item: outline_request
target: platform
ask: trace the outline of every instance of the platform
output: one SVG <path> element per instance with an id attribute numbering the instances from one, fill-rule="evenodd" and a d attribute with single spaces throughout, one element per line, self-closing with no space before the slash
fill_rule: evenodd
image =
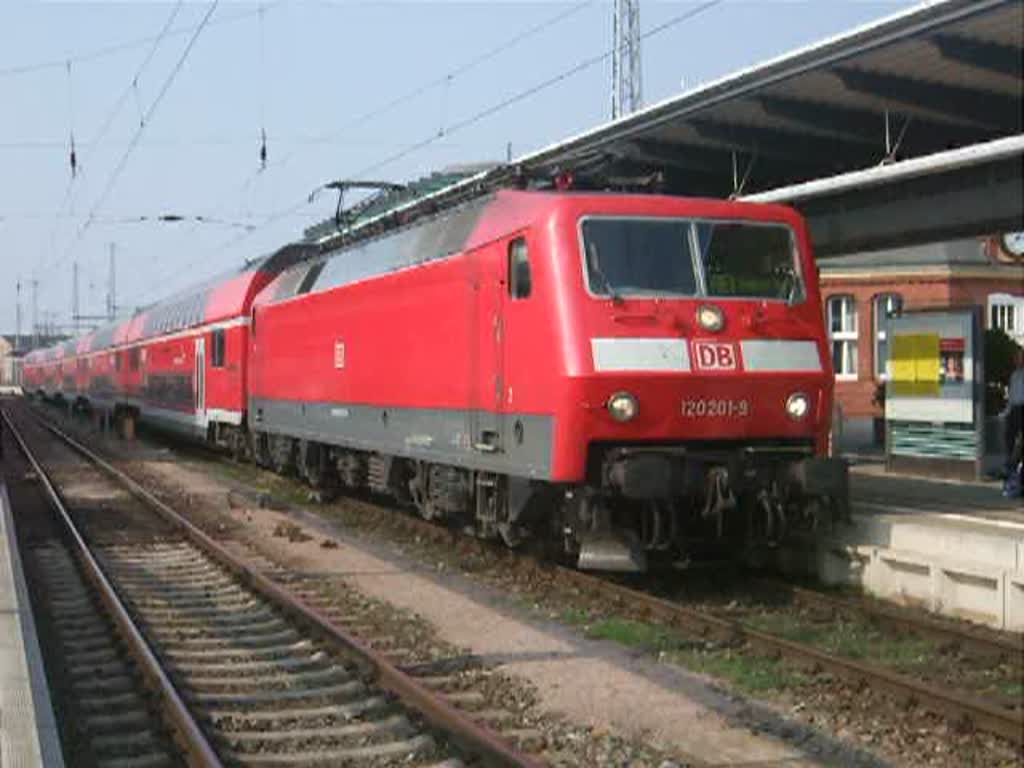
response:
<path id="1" fill-rule="evenodd" d="M 980 622 L 1004 630 L 1024 631 L 1024 507 L 1019 499 L 1002 498 L 999 482 L 958 482 L 888 474 L 881 465 L 868 463 L 851 467 L 852 524 L 836 528 L 819 539 L 815 564 L 818 577 L 826 583 L 858 585 L 870 594 L 900 603 L 918 605 L 939 613 Z"/>
<path id="2" fill-rule="evenodd" d="M 62 768 L 63 762 L 60 742 L 49 694 L 27 588 L 13 531 L 11 509 L 3 477 L 0 471 L 0 768 L 41 766 Z"/>

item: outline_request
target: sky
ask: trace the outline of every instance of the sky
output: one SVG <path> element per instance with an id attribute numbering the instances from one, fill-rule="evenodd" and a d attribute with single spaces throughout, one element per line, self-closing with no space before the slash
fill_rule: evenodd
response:
<path id="1" fill-rule="evenodd" d="M 309 194 L 337 177 L 406 181 L 453 164 L 500 160 L 538 149 L 608 120 L 610 111 L 610 61 L 602 60 L 476 121 L 470 119 L 610 49 L 612 0 L 583 2 L 334 2 L 303 0 L 253 2 L 53 2 L 0 1 L 0 333 L 15 331 L 16 284 L 21 283 L 22 331 L 30 331 L 32 282 L 37 279 L 39 316 L 70 325 L 73 264 L 78 263 L 81 314 L 104 313 L 109 253 L 117 255 L 117 301 L 125 314 L 300 237 L 303 228 L 334 213 L 334 193 Z M 702 3 L 641 0 L 641 32 L 692 12 L 691 17 L 643 40 L 643 103 L 654 103 L 718 77 L 915 5 L 904 0 L 725 0 L 701 11 Z M 262 171 L 258 152 L 265 132 L 268 166 Z M 74 137 L 77 173 L 71 177 L 70 137 Z M 160 216 L 182 216 L 184 221 L 160 221 Z"/>

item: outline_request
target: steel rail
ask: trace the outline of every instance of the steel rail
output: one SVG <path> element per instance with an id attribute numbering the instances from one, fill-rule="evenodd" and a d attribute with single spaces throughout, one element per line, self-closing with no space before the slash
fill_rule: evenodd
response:
<path id="1" fill-rule="evenodd" d="M 125 643 L 143 675 L 155 691 L 160 709 L 173 738 L 187 757 L 189 764 L 197 768 L 221 768 L 222 763 L 166 673 L 142 633 L 136 625 L 93 555 L 70 515 L 57 489 L 13 422 L 6 414 L 0 411 L 1 416 L 20 450 L 32 467 L 57 515 L 68 534 L 73 552 L 89 581 L 96 590 L 103 605 L 115 623 L 118 633 Z"/>
<path id="2" fill-rule="evenodd" d="M 46 420 L 37 416 L 41 425 L 81 455 L 111 476 L 131 493 L 150 506 L 185 535 L 195 545 L 230 570 L 249 587 L 270 600 L 306 626 L 332 642 L 341 644 L 370 666 L 376 683 L 396 696 L 433 726 L 448 735 L 466 754 L 482 761 L 484 765 L 506 768 L 540 768 L 542 763 L 516 750 L 497 734 L 470 719 L 429 689 L 402 671 L 384 656 L 332 622 L 327 616 L 308 605 L 226 548 L 123 472 Z"/>
<path id="3" fill-rule="evenodd" d="M 575 586 L 607 597 L 623 604 L 631 610 L 646 610 L 649 615 L 670 626 L 676 626 L 696 635 L 714 637 L 727 642 L 744 642 L 770 656 L 784 656 L 798 662 L 837 673 L 849 679 L 872 682 L 879 688 L 939 713 L 973 723 L 978 729 L 998 735 L 1019 746 L 1024 746 L 1024 711 L 1001 708 L 972 696 L 964 696 L 877 666 L 830 654 L 819 649 L 750 628 L 739 622 L 718 617 L 566 567 L 554 566 L 557 575 Z M 402 523 L 410 530 L 437 541 L 451 541 L 452 534 L 450 530 L 422 520 L 401 516 Z M 532 558 L 508 551 L 514 559 L 526 561 Z M 37 415 L 50 430 L 61 433 Z M 485 543 L 471 538 L 477 544 Z M 111 467 L 112 472 L 122 473 Z"/>
<path id="4" fill-rule="evenodd" d="M 896 609 L 884 606 L 866 598 L 837 596 L 767 578 L 758 578 L 768 588 L 787 594 L 797 602 L 809 606 L 828 608 L 838 612 L 859 613 L 880 624 L 941 642 L 953 643 L 986 658 L 1005 658 L 1020 664 L 1024 661 L 1024 635 L 1011 636 L 979 633 L 967 628 L 923 616 L 905 615 Z"/>
<path id="5" fill-rule="evenodd" d="M 928 709 L 971 722 L 978 728 L 998 735 L 1019 746 L 1024 745 L 1024 710 L 1002 708 L 975 697 L 937 687 L 881 667 L 836 655 L 748 627 L 740 622 L 722 618 L 694 609 L 584 573 L 560 567 L 559 572 L 578 586 L 628 606 L 633 610 L 641 609 L 667 625 L 679 627 L 689 632 L 726 641 L 743 642 L 771 656 L 783 656 L 797 662 L 832 671 L 850 679 L 867 682 Z"/>
<path id="6" fill-rule="evenodd" d="M 1024 711 L 1004 709 L 971 696 L 965 697 L 878 666 L 849 659 L 747 627 L 739 622 L 721 618 L 569 568 L 554 566 L 555 573 L 574 587 L 605 595 L 632 610 L 645 607 L 651 615 L 663 623 L 703 636 L 713 636 L 726 641 L 743 641 L 771 656 L 783 656 L 817 668 L 829 669 L 850 679 L 868 681 L 896 696 L 902 696 L 925 707 L 954 718 L 967 718 L 978 728 L 1001 736 L 1018 745 L 1024 744 Z M 448 529 L 418 518 L 397 515 L 404 529 L 437 542 L 452 542 L 453 533 Z M 488 549 L 492 554 L 496 551 L 518 563 L 538 562 L 531 557 L 506 550 Z M 922 628 L 915 617 L 901 617 L 893 610 L 892 616 L 913 631 Z M 1015 653 L 1012 639 L 999 640 L 1002 656 L 1004 643 Z M 488 543 L 467 537 L 467 541 L 483 547 Z"/>
<path id="7" fill-rule="evenodd" d="M 969 695 L 965 695 L 916 680 L 882 667 L 831 654 L 813 647 L 750 628 L 740 622 L 723 618 L 611 582 L 606 579 L 561 566 L 554 566 L 555 574 L 574 587 L 608 597 L 632 610 L 642 610 L 666 625 L 679 627 L 692 634 L 714 637 L 727 642 L 744 642 L 769 656 L 784 656 L 796 662 L 831 671 L 857 681 L 868 681 L 877 688 L 906 699 L 938 713 L 972 722 L 978 729 L 996 734 L 1017 745 L 1024 745 L 1024 711 L 1005 709 Z M 408 532 L 440 542 L 451 542 L 453 534 L 450 530 L 417 518 L 397 516 Z M 521 563 L 537 562 L 528 556 L 500 549 L 502 553 Z M 917 622 L 914 618 L 904 617 L 903 622 Z M 482 545 L 487 543 L 469 538 L 471 542 Z"/>

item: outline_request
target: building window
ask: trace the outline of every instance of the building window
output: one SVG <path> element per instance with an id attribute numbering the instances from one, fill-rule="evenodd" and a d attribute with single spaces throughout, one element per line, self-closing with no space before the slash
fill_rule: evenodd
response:
<path id="1" fill-rule="evenodd" d="M 510 243 L 508 254 L 508 267 L 509 295 L 515 299 L 521 299 L 529 297 L 531 290 L 531 275 L 527 244 L 524 238 L 518 238 Z"/>
<path id="2" fill-rule="evenodd" d="M 1009 294 L 993 294 L 988 297 L 989 311 L 989 328 L 1002 330 L 1011 337 L 1024 335 L 1024 316 L 1024 300 Z"/>
<path id="3" fill-rule="evenodd" d="M 884 380 L 888 375 L 887 366 L 888 344 L 888 323 L 889 319 L 898 315 L 902 309 L 902 295 L 895 293 L 889 293 L 876 296 L 874 302 L 875 343 L 874 354 L 875 378 Z"/>
<path id="4" fill-rule="evenodd" d="M 224 367 L 225 363 L 225 354 L 226 350 L 225 343 L 225 331 L 222 329 L 218 329 L 211 332 L 211 345 L 212 349 L 211 360 L 211 367 L 218 368 Z"/>
<path id="5" fill-rule="evenodd" d="M 857 376 L 858 321 L 856 304 L 853 295 L 830 296 L 827 303 L 828 320 L 834 369 L 837 379 L 855 380 Z"/>

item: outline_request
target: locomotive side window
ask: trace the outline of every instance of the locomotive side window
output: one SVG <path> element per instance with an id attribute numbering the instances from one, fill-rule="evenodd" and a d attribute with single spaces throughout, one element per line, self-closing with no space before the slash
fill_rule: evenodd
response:
<path id="1" fill-rule="evenodd" d="M 225 341 L 225 333 L 224 329 L 218 329 L 211 332 L 211 367 L 220 368 L 224 367 L 225 363 L 225 354 L 226 350 Z"/>
<path id="2" fill-rule="evenodd" d="M 514 299 L 521 299 L 529 297 L 532 285 L 531 280 L 531 275 L 527 244 L 524 238 L 518 238 L 509 244 L 508 255 L 508 285 L 509 295 Z"/>

